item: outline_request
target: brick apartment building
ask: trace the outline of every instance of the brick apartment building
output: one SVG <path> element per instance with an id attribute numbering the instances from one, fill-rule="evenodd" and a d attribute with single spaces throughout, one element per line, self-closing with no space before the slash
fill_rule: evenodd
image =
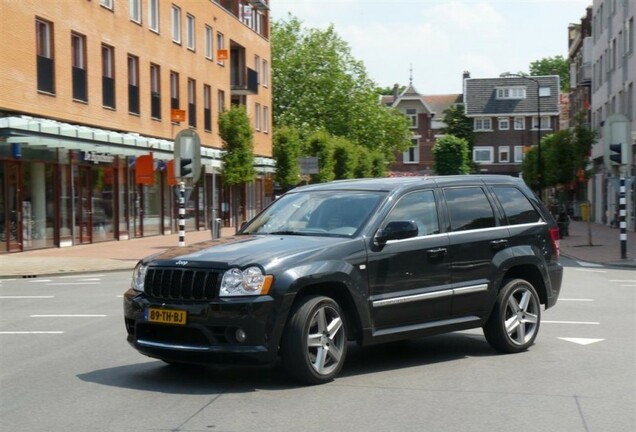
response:
<path id="1" fill-rule="evenodd" d="M 272 157 L 269 15 L 268 0 L 171 0 L 98 0 L 20 1 L 0 0 L 0 195 L 0 253 L 50 247 L 56 247 L 171 233 L 177 229 L 174 191 L 166 168 L 173 157 L 173 139 L 180 130 L 192 129 L 200 136 L 203 173 L 187 204 L 186 230 L 206 229 L 211 218 L 221 218 L 227 226 L 233 219 L 233 197 L 220 176 L 222 149 L 217 122 L 218 114 L 232 104 L 244 105 L 254 128 L 254 151 L 257 179 L 246 186 L 241 196 L 239 220 L 249 218 L 272 199 L 271 183 L 274 164 Z"/>

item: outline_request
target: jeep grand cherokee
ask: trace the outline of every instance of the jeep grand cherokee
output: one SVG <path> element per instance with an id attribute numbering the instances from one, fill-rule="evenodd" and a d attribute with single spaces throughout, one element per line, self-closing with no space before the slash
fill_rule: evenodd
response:
<path id="1" fill-rule="evenodd" d="M 546 309 L 556 303 L 562 280 L 562 268 L 559 262 L 558 227 L 552 216 L 520 179 L 504 176 L 456 176 L 448 177 L 374 179 L 332 182 L 301 187 L 286 193 L 246 224 L 235 236 L 174 249 L 141 260 L 134 270 L 132 286 L 124 295 L 125 322 L 129 343 L 143 354 L 171 363 L 274 363 L 280 356 L 288 373 L 299 381 L 312 384 L 327 382 L 335 377 L 345 362 L 348 340 L 367 345 L 481 327 L 489 344 L 501 352 L 519 352 L 533 345 L 539 330 L 542 304 Z"/>

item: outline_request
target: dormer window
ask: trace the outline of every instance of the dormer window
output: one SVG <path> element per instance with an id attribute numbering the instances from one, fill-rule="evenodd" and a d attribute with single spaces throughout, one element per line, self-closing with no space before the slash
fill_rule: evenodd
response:
<path id="1" fill-rule="evenodd" d="M 411 128 L 417 128 L 418 126 L 418 121 L 417 110 L 415 109 L 406 109 L 406 114 L 409 119 L 410 127 Z"/>
<path id="2" fill-rule="evenodd" d="M 526 95 L 526 88 L 522 86 L 514 86 L 510 87 L 496 87 L 496 99 L 525 99 Z"/>

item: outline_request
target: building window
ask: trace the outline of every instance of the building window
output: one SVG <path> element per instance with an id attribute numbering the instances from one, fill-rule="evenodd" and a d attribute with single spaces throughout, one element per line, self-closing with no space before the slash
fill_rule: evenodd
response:
<path id="1" fill-rule="evenodd" d="M 514 162 L 517 163 L 521 163 L 523 160 L 524 153 L 524 149 L 523 146 L 514 146 Z"/>
<path id="2" fill-rule="evenodd" d="M 526 88 L 521 86 L 515 87 L 496 87 L 496 98 L 501 100 L 502 99 L 524 99 L 526 96 Z"/>
<path id="3" fill-rule="evenodd" d="M 411 141 L 411 145 L 403 154 L 403 164 L 415 164 L 419 163 L 419 138 L 412 138 Z"/>
<path id="4" fill-rule="evenodd" d="M 626 24 L 625 37 L 625 42 L 624 49 L 626 54 L 630 54 L 633 52 L 634 40 L 634 19 L 630 18 Z"/>
<path id="5" fill-rule="evenodd" d="M 212 120 L 211 97 L 211 87 L 208 85 L 204 85 L 203 89 L 204 105 L 204 130 L 209 132 L 212 131 Z"/>
<path id="6" fill-rule="evenodd" d="M 261 105 L 258 103 L 256 103 L 255 106 L 255 129 L 258 131 L 260 131 L 261 127 Z"/>
<path id="7" fill-rule="evenodd" d="M 549 116 L 541 116 L 541 125 L 540 129 L 543 130 L 549 130 L 551 129 L 550 118 Z M 538 117 L 537 116 L 533 116 L 532 121 L 532 129 L 536 130 L 538 127 L 538 120 L 537 122 Z"/>
<path id="8" fill-rule="evenodd" d="M 131 20 L 137 23 L 141 24 L 141 0 L 129 0 L 130 17 L 130 21 Z"/>
<path id="9" fill-rule="evenodd" d="M 180 104 L 179 97 L 179 74 L 171 71 L 170 74 L 170 85 L 171 109 L 179 109 Z"/>
<path id="10" fill-rule="evenodd" d="M 218 90 L 217 100 L 218 112 L 219 114 L 225 111 L 225 92 L 222 90 Z"/>
<path id="11" fill-rule="evenodd" d="M 525 128 L 525 118 L 523 117 L 515 117 L 514 120 L 514 129 L 517 130 L 524 130 Z"/>
<path id="12" fill-rule="evenodd" d="M 87 81 L 86 58 L 86 36 L 73 32 L 71 34 L 72 56 L 72 87 L 73 99 L 86 102 L 87 100 Z"/>
<path id="13" fill-rule="evenodd" d="M 477 131 L 491 131 L 492 129 L 492 123 L 490 118 L 475 118 L 474 121 L 474 130 Z"/>
<path id="14" fill-rule="evenodd" d="M 473 161 L 477 163 L 494 163 L 493 154 L 493 147 L 483 146 L 477 146 L 473 148 Z"/>
<path id="15" fill-rule="evenodd" d="M 113 0 L 100 0 L 100 5 L 108 9 L 112 10 L 113 8 Z"/>
<path id="16" fill-rule="evenodd" d="M 151 117 L 157 119 L 161 119 L 161 101 L 160 78 L 160 66 L 151 63 L 150 68 L 150 74 L 151 96 Z"/>
<path id="17" fill-rule="evenodd" d="M 159 0 L 148 0 L 148 24 L 150 29 L 158 33 L 159 31 Z"/>
<path id="18" fill-rule="evenodd" d="M 498 148 L 499 156 L 498 161 L 501 163 L 509 163 L 510 161 L 509 146 L 502 146 Z"/>
<path id="19" fill-rule="evenodd" d="M 205 28 L 205 57 L 208 59 L 213 60 L 213 30 L 210 26 L 206 25 Z"/>
<path id="20" fill-rule="evenodd" d="M 187 38 L 186 42 L 187 48 L 194 51 L 195 49 L 195 17 L 187 13 L 186 20 L 186 38 Z"/>
<path id="21" fill-rule="evenodd" d="M 130 113 L 136 114 L 140 114 L 140 109 L 139 76 L 139 61 L 138 57 L 129 54 L 128 59 L 128 108 Z"/>
<path id="22" fill-rule="evenodd" d="M 177 43 L 181 44 L 181 9 L 173 4 L 172 9 L 172 40 Z"/>
<path id="23" fill-rule="evenodd" d="M 499 118 L 498 121 L 498 129 L 501 130 L 509 130 L 510 127 L 509 122 L 509 118 Z"/>
<path id="24" fill-rule="evenodd" d="M 263 109 L 263 132 L 268 133 L 269 131 L 269 108 L 268 106 L 264 106 Z"/>
<path id="25" fill-rule="evenodd" d="M 257 75 L 256 78 L 257 84 L 260 84 L 261 82 L 261 73 L 260 68 L 261 70 L 261 64 L 260 57 L 259 55 L 255 55 L 254 58 L 254 69 Z"/>
<path id="26" fill-rule="evenodd" d="M 54 65 L 53 44 L 53 24 L 47 21 L 36 19 L 35 23 L 36 27 L 36 49 L 37 71 L 37 85 L 38 90 L 50 93 L 55 93 Z"/>
<path id="27" fill-rule="evenodd" d="M 108 45 L 102 44 L 102 90 L 103 100 L 102 102 L 103 106 L 110 108 L 115 108 L 115 78 L 114 73 L 115 69 L 114 62 L 114 48 Z"/>
<path id="28" fill-rule="evenodd" d="M 410 128 L 417 128 L 418 126 L 418 119 L 417 110 L 415 109 L 406 109 L 406 114 L 409 119 Z"/>
<path id="29" fill-rule="evenodd" d="M 188 79 L 188 123 L 190 127 L 196 127 L 196 81 L 192 79 Z"/>
<path id="30" fill-rule="evenodd" d="M 217 33 L 217 50 L 221 50 L 224 49 L 224 36 L 222 33 L 218 32 Z M 222 65 L 224 65 L 224 61 L 219 61 L 218 63 Z"/>
<path id="31" fill-rule="evenodd" d="M 269 77 L 268 62 L 267 60 L 263 60 L 262 63 L 262 78 L 261 82 L 264 87 L 268 86 Z"/>

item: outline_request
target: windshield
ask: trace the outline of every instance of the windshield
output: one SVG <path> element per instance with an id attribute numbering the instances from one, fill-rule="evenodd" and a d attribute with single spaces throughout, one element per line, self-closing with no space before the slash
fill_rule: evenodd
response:
<path id="1" fill-rule="evenodd" d="M 379 192 L 347 191 L 309 191 L 303 192 L 286 194 L 265 210 L 241 230 L 241 234 L 272 234 L 354 236 L 366 222 L 374 211 L 384 194 Z"/>

